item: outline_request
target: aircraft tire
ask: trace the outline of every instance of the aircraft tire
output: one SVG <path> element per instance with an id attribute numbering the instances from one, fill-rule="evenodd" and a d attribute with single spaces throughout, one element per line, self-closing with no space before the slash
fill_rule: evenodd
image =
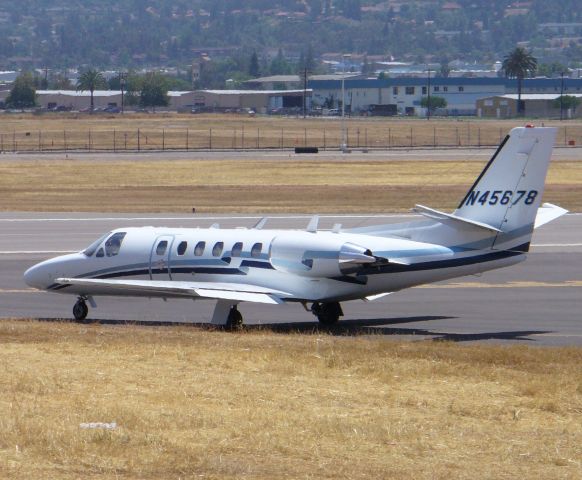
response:
<path id="1" fill-rule="evenodd" d="M 325 326 L 332 326 L 338 323 L 340 316 L 343 314 L 340 305 L 337 301 L 332 303 L 318 304 L 314 311 L 314 312 L 318 319 L 319 323 Z"/>
<path id="2" fill-rule="evenodd" d="M 235 306 L 231 308 L 231 309 L 226 322 L 225 327 L 228 330 L 237 330 L 241 329 L 244 323 L 242 315 Z"/>
<path id="3" fill-rule="evenodd" d="M 78 300 L 75 304 L 73 308 L 73 313 L 75 320 L 80 321 L 81 321 L 85 320 L 88 314 L 88 308 L 84 300 Z"/>

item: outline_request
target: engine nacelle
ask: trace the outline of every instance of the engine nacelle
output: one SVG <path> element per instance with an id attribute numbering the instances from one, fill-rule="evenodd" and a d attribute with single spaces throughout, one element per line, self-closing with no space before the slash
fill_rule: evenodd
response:
<path id="1" fill-rule="evenodd" d="M 346 242 L 338 238 L 322 237 L 312 234 L 303 235 L 299 234 L 295 237 L 286 235 L 272 240 L 270 252 L 270 261 L 274 268 L 283 272 L 312 277 L 332 277 L 355 272 L 363 265 L 376 262 L 376 259 L 368 249 L 352 243 Z"/>

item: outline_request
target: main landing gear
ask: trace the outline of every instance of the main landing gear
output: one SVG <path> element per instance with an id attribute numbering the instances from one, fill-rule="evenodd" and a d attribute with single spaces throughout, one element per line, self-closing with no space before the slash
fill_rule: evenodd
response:
<path id="1" fill-rule="evenodd" d="M 242 315 L 238 310 L 237 305 L 233 305 L 231 308 L 226 321 L 225 328 L 228 330 L 238 330 L 242 328 L 243 324 L 243 319 Z"/>
<path id="2" fill-rule="evenodd" d="M 84 321 L 88 314 L 88 308 L 86 302 L 86 297 L 79 297 L 73 308 L 73 312 L 74 318 L 78 321 Z"/>
<path id="3" fill-rule="evenodd" d="M 228 330 L 237 330 L 243 327 L 243 318 L 237 307 L 237 303 L 229 300 L 218 300 L 214 310 L 211 322 L 212 325 L 221 326 Z"/>
<path id="4" fill-rule="evenodd" d="M 341 306 L 339 302 L 321 303 L 315 302 L 312 307 L 311 311 L 318 319 L 319 323 L 325 326 L 331 326 L 335 325 L 339 321 L 339 317 L 344 315 Z"/>

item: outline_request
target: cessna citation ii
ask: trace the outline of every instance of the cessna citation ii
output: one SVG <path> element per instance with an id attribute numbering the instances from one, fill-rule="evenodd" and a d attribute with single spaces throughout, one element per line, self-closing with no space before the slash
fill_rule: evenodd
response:
<path id="1" fill-rule="evenodd" d="M 549 204 L 540 205 L 556 132 L 556 128 L 536 128 L 529 126 L 512 129 L 453 213 L 446 213 L 417 204 L 415 211 L 426 218 L 411 222 L 347 229 L 337 225 L 330 231 L 319 231 L 317 217 L 313 218 L 305 231 L 264 229 L 265 218 L 250 229 L 220 229 L 217 225 L 208 229 L 160 228 L 149 227 L 117 229 L 104 235 L 83 251 L 50 259 L 28 269 L 23 276 L 27 284 L 38 289 L 78 296 L 72 312 L 76 320 L 84 320 L 88 313 L 87 302 L 94 308 L 96 296 L 130 296 L 218 300 L 212 318 L 212 324 L 234 327 L 243 323 L 237 306 L 241 301 L 271 304 L 300 303 L 324 325 L 335 324 L 342 314 L 341 302 L 359 299 L 369 301 L 409 287 L 482 272 L 515 264 L 525 259 L 534 229 L 567 213 L 565 209 Z"/>

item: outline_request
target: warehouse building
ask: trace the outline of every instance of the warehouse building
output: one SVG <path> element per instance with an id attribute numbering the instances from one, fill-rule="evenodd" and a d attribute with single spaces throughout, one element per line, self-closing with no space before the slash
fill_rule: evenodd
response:
<path id="1" fill-rule="evenodd" d="M 477 115 L 481 117 L 492 118 L 511 118 L 517 116 L 518 110 L 518 94 L 507 94 L 509 95 L 495 96 L 481 99 L 477 101 Z M 560 118 L 560 107 L 556 104 L 556 100 L 560 98 L 560 94 L 522 94 L 521 98 L 524 108 L 524 116 L 532 118 Z M 573 118 L 580 117 L 580 109 L 567 109 L 563 108 L 562 112 L 563 118 Z M 577 97 L 582 100 L 582 94 L 574 94 L 568 93 L 569 96 Z"/>

